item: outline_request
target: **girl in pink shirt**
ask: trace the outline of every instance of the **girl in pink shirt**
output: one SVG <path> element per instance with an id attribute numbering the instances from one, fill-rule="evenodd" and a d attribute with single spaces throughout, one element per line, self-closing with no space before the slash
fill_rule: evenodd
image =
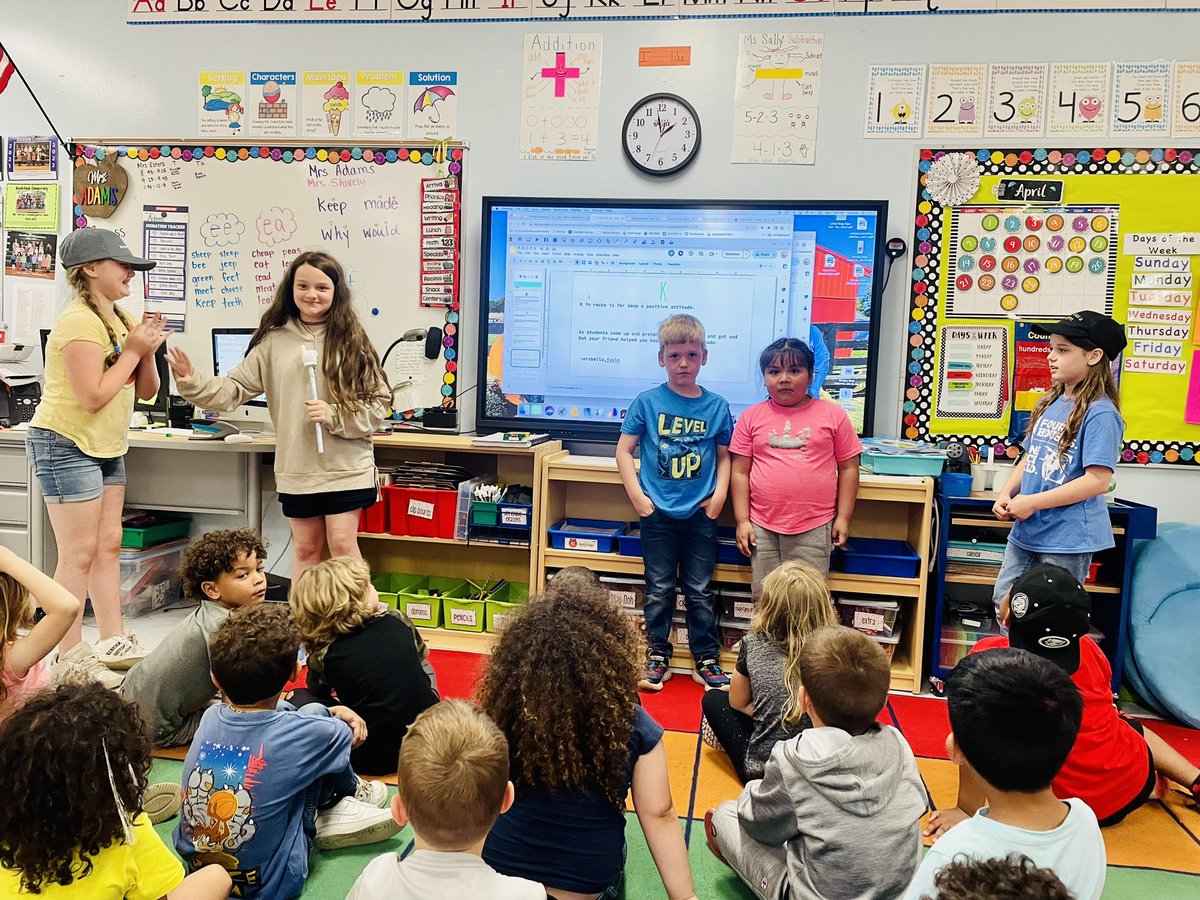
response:
<path id="1" fill-rule="evenodd" d="M 79 612 L 80 602 L 73 594 L 6 547 L 0 546 L 0 722 L 6 719 L 34 693 L 50 685 L 50 675 L 45 658 L 67 632 Z M 35 625 L 32 621 L 31 594 L 36 597 L 45 614 Z"/>
<path id="2" fill-rule="evenodd" d="M 760 595 L 762 579 L 785 560 L 805 562 L 826 577 L 831 549 L 845 544 L 858 491 L 861 444 L 846 412 L 833 402 L 809 396 L 815 356 L 806 343 L 794 338 L 780 338 L 764 348 L 759 361 L 769 399 L 748 409 L 738 418 L 729 447 L 732 458 L 731 492 L 739 550 L 752 557 L 752 586 L 755 599 Z"/>

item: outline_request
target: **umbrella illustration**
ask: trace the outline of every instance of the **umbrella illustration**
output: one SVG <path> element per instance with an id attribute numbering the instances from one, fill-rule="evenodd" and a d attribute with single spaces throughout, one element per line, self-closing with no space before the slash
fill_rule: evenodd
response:
<path id="1" fill-rule="evenodd" d="M 443 86 L 434 86 L 424 90 L 414 104 L 414 112 L 429 110 L 430 120 L 433 124 L 440 121 L 440 115 L 436 108 L 436 103 L 455 94 L 450 88 Z"/>

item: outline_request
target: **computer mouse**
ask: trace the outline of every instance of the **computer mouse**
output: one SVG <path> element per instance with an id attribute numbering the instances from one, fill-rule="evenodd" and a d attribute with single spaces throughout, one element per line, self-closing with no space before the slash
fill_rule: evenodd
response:
<path id="1" fill-rule="evenodd" d="M 253 442 L 253 438 L 249 435 L 241 433 L 234 433 L 224 437 L 224 442 L 229 443 L 249 443 Z"/>

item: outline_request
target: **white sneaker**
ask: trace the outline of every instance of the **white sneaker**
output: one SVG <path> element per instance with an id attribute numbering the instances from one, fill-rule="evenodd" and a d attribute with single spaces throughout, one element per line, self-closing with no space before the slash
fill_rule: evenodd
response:
<path id="1" fill-rule="evenodd" d="M 142 648 L 134 634 L 115 635 L 97 643 L 95 647 L 95 655 L 105 666 L 115 670 L 127 670 L 146 656 L 149 652 Z"/>
<path id="2" fill-rule="evenodd" d="M 66 683 L 85 683 L 96 681 L 111 690 L 119 689 L 125 674 L 111 670 L 100 661 L 89 644 L 81 641 L 64 653 L 60 653 L 58 660 L 51 668 L 51 683 L 55 686 Z"/>
<path id="3" fill-rule="evenodd" d="M 384 808 L 388 806 L 390 796 L 387 784 L 381 781 L 373 781 L 365 780 L 358 777 L 354 798 L 375 808 Z"/>
<path id="4" fill-rule="evenodd" d="M 334 849 L 369 844 L 388 839 L 401 831 L 401 826 L 392 818 L 390 810 L 377 808 L 352 797 L 346 796 L 330 809 L 317 812 L 315 825 L 316 829 L 315 845 L 322 849 Z"/>

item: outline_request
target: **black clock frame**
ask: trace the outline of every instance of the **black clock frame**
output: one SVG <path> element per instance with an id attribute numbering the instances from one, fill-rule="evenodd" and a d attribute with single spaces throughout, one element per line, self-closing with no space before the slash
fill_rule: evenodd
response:
<path id="1" fill-rule="evenodd" d="M 702 132 L 700 120 L 695 108 L 691 103 L 678 95 L 664 92 L 656 92 L 644 97 L 631 107 L 624 119 L 621 131 L 621 146 L 627 160 L 636 168 L 645 174 L 656 177 L 664 177 L 678 174 L 691 165 L 698 155 L 701 144 Z M 694 120 L 696 134 L 693 150 L 681 164 L 665 169 L 649 167 L 637 160 L 630 150 L 626 140 L 629 123 L 645 104 L 660 100 L 674 101 L 686 109 Z"/>

